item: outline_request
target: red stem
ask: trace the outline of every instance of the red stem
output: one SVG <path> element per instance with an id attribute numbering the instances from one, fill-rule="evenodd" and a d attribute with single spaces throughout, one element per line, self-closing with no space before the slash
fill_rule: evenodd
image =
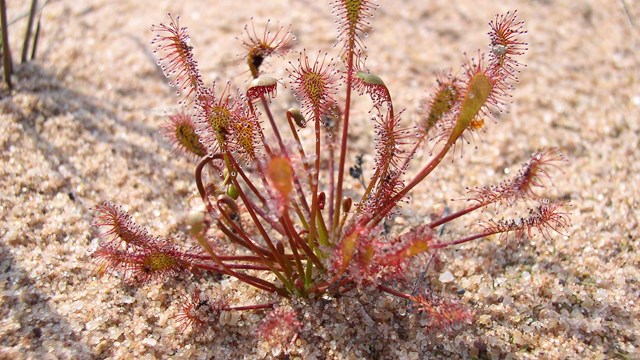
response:
<path id="1" fill-rule="evenodd" d="M 246 195 L 240 186 L 236 178 L 232 178 L 233 183 L 237 188 L 239 194 L 248 212 L 252 219 L 254 224 L 260 233 L 262 237 L 271 251 L 277 262 L 281 267 L 287 276 L 285 279 L 277 270 L 272 271 L 288 286 L 286 287 L 291 288 L 291 271 L 289 267 L 289 263 L 282 258 L 278 251 L 256 215 L 254 208 L 248 205 L 249 203 Z M 227 148 L 227 156 L 233 164 L 234 168 L 238 169 L 239 167 Z M 233 227 L 238 231 L 239 230 L 241 236 L 248 238 L 244 232 L 235 223 L 231 222 Z"/>
<path id="2" fill-rule="evenodd" d="M 289 125 L 293 136 L 297 144 L 300 158 L 302 162 L 304 170 L 309 174 L 308 178 L 309 186 L 311 187 L 312 181 L 306 156 L 301 142 L 292 119 L 291 111 L 287 111 L 286 114 Z M 297 176 L 294 177 L 296 188 L 297 193 L 298 191 L 298 196 L 301 200 L 302 205 L 305 211 L 310 215 L 310 209 L 299 180 Z"/>
<path id="3" fill-rule="evenodd" d="M 289 154 L 283 142 L 277 126 L 276 125 L 275 121 L 268 105 L 268 103 L 263 95 L 261 95 L 260 98 L 270 123 L 278 142 L 281 152 L 289 159 Z M 298 178 L 294 173 L 293 179 L 297 194 L 303 205 L 307 211 L 309 211 L 309 207 L 303 192 Z M 275 227 L 280 233 L 284 235 L 284 230 L 278 227 L 276 223 L 272 223 L 264 216 L 265 220 L 269 221 L 271 225 Z M 249 106 L 255 117 L 255 111 L 251 99 L 248 99 Z M 268 145 L 264 141 L 264 134 L 263 136 L 263 141 L 265 148 L 270 155 L 272 155 L 271 151 L 268 149 Z M 289 112 L 287 112 L 287 117 L 290 117 Z M 246 177 L 242 177 L 246 180 L 244 181 L 247 182 Z M 267 185 L 267 190 L 269 189 Z"/>
<path id="4" fill-rule="evenodd" d="M 367 219 L 366 217 L 360 222 L 364 224 L 368 222 L 368 227 L 375 227 L 396 205 L 406 194 L 425 179 L 440 163 L 453 145 L 451 142 L 447 142 L 444 147 L 412 180 L 412 181 L 401 190 L 392 198 L 387 203 L 383 210 L 376 214 L 371 218 Z"/>
<path id="5" fill-rule="evenodd" d="M 460 239 L 454 241 L 434 244 L 430 247 L 433 249 L 439 249 L 447 247 L 464 243 L 492 235 L 499 233 L 495 231 L 493 232 L 487 232 L 473 235 Z"/>
<path id="6" fill-rule="evenodd" d="M 261 94 L 260 98 L 266 114 L 268 118 L 275 135 L 278 142 L 280 148 L 283 153 L 286 153 L 286 149 L 283 142 L 277 126 L 276 125 L 274 118 L 272 114 L 268 105 L 268 103 L 263 94 L 262 96 Z"/>
<path id="7" fill-rule="evenodd" d="M 486 203 L 479 203 L 470 207 L 450 214 L 435 221 L 432 222 L 427 225 L 433 229 L 443 224 L 453 220 L 466 214 L 476 210 L 487 205 Z"/>
<path id="8" fill-rule="evenodd" d="M 202 181 L 202 172 L 205 166 L 210 162 L 216 159 L 220 160 L 224 159 L 222 154 L 215 154 L 211 156 L 207 155 L 208 156 L 203 157 L 197 165 L 195 171 L 195 179 L 197 188 L 200 195 L 207 208 L 208 213 L 213 213 L 214 209 L 206 193 L 204 185 Z"/>
<path id="9" fill-rule="evenodd" d="M 271 254 L 286 274 L 286 278 L 269 262 L 264 262 L 270 267 L 272 272 L 286 284 L 290 282 L 287 280 L 291 278 L 290 270 L 287 265 L 288 265 L 280 255 L 267 236 L 265 239 L 271 249 Z M 248 236 L 236 223 L 232 221 L 230 217 L 224 209 L 223 210 L 219 201 L 218 203 L 219 211 L 231 225 L 238 234 L 244 239 L 246 243 L 256 255 L 263 257 L 263 260 L 266 259 L 260 250 Z M 261 229 L 261 224 L 258 223 L 256 218 L 255 222 L 257 227 Z M 244 196 L 243 192 L 239 189 L 240 196 Z M 266 235 L 266 233 L 262 236 Z"/>
<path id="10" fill-rule="evenodd" d="M 252 310 L 273 309 L 276 304 L 274 303 L 270 303 L 272 304 L 265 304 L 251 305 L 243 306 L 227 307 L 223 310 L 232 311 L 243 311 Z"/>
<path id="11" fill-rule="evenodd" d="M 334 203 L 334 211 L 332 225 L 333 225 L 332 230 L 334 237 L 340 236 L 335 232 L 339 220 L 341 209 L 341 202 L 343 194 L 343 189 L 344 175 L 348 138 L 348 131 L 350 114 L 351 92 L 353 77 L 354 43 L 355 33 L 350 35 L 347 59 L 347 70 L 346 93 L 344 116 L 344 122 L 342 128 L 342 132 L 340 153 L 338 169 L 337 189 L 336 190 L 335 199 L 332 199 Z M 331 242 L 337 242 L 335 239 Z"/>
<path id="12" fill-rule="evenodd" d="M 231 264 L 227 263 L 225 264 L 229 269 L 240 270 L 253 270 L 268 271 L 272 271 L 268 266 L 251 264 Z M 204 264 L 198 263 L 200 264 L 193 264 L 193 266 L 200 269 L 213 271 L 225 273 L 217 266 L 215 266 Z"/>
<path id="13" fill-rule="evenodd" d="M 334 207 L 335 205 L 333 200 L 335 195 L 335 181 L 334 177 L 335 163 L 335 144 L 331 140 L 330 144 L 328 164 L 329 172 L 329 202 L 328 200 L 329 206 L 329 228 L 331 229 L 335 228 L 333 226 Z"/>
<path id="14" fill-rule="evenodd" d="M 263 203 L 262 204 L 266 206 L 266 200 L 258 190 L 249 179 L 242 169 L 239 165 L 231 155 L 227 148 L 227 154 L 231 161 L 232 161 L 234 168 L 237 172 L 243 179 L 245 183 L 259 200 Z M 236 186 L 239 186 L 236 179 L 234 177 L 234 181 L 236 181 Z"/>
<path id="15" fill-rule="evenodd" d="M 325 269 L 321 262 L 310 247 L 300 236 L 295 230 L 290 218 L 287 215 L 284 219 L 287 227 L 289 227 L 294 239 L 298 245 L 305 253 L 314 264 L 320 269 Z"/>
<path id="16" fill-rule="evenodd" d="M 217 257 L 221 260 L 226 262 L 231 261 L 245 261 L 249 262 L 264 263 L 263 259 L 257 256 L 247 255 L 240 255 L 222 256 L 222 255 Z M 201 260 L 211 260 L 210 255 L 202 255 L 194 254 L 182 253 L 183 256 L 187 258 Z M 285 254 L 285 257 L 289 260 L 293 260 L 293 254 Z"/>
<path id="17" fill-rule="evenodd" d="M 293 234 L 295 230 L 286 220 L 288 216 L 285 209 L 285 213 L 281 220 L 285 230 L 287 239 L 288 239 L 291 250 L 294 256 L 294 259 L 297 267 L 298 275 L 301 280 L 304 275 L 304 269 L 294 241 Z"/>
<path id="18" fill-rule="evenodd" d="M 262 255 L 262 258 L 266 258 L 270 260 L 274 259 L 273 255 L 270 250 L 260 246 L 252 242 L 250 246 L 245 239 L 239 236 L 233 232 L 227 227 L 219 221 L 218 221 L 216 225 L 230 240 L 248 249 L 253 252 L 257 255 Z"/>
<path id="19" fill-rule="evenodd" d="M 275 292 L 286 295 L 282 290 L 277 288 L 272 284 L 265 281 L 246 274 L 239 273 L 231 269 L 209 248 L 207 249 L 212 261 L 222 268 L 222 272 L 235 277 L 248 284 L 266 291 Z M 215 159 L 219 159 L 223 155 L 217 154 L 212 156 L 208 156 L 202 159 L 196 168 L 195 175 L 197 187 L 201 196 L 211 213 L 213 213 L 213 207 L 210 203 L 202 182 L 202 170 L 206 164 Z M 255 254 L 260 255 L 259 250 Z"/>
<path id="20" fill-rule="evenodd" d="M 377 288 L 382 291 L 398 297 L 406 299 L 406 300 L 413 301 L 413 296 L 410 295 L 396 290 L 383 285 L 376 285 Z"/>
<path id="21" fill-rule="evenodd" d="M 320 147 L 321 143 L 320 128 L 320 110 L 317 106 L 314 108 L 315 134 L 315 150 L 316 156 L 314 166 L 314 172 L 311 185 L 312 189 L 312 197 L 311 210 L 309 224 L 309 243 L 313 243 L 318 236 L 317 225 L 318 203 L 319 172 L 320 170 Z"/>

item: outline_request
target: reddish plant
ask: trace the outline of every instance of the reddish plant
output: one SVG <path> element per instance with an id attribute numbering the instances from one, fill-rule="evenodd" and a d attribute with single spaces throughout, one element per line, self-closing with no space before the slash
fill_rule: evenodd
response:
<path id="1" fill-rule="evenodd" d="M 405 280 L 423 254 L 434 254 L 440 249 L 493 235 L 504 236 L 512 232 L 519 240 L 539 233 L 546 239 L 570 226 L 568 215 L 563 209 L 565 202 L 543 199 L 539 191 L 548 183 L 549 171 L 566 160 L 556 148 L 536 151 L 514 178 L 492 186 L 469 189 L 467 206 L 396 236 L 389 236 L 383 220 L 393 215 L 401 202 L 408 203 L 407 195 L 435 171 L 447 154 L 466 141 L 496 110 L 503 111 L 522 65 L 516 58 L 526 50 L 523 25 L 514 12 L 498 16 L 491 23 L 489 61 L 481 54 L 467 61 L 460 76 L 440 75 L 430 100 L 425 101 L 416 127 L 403 125 L 402 112 L 395 111 L 390 90 L 381 78 L 364 68 L 366 56 L 362 33 L 375 7 L 370 0 L 332 2 L 338 21 L 341 65 L 322 52 L 310 59 L 305 51 L 299 52 L 297 62 L 290 62 L 290 86 L 298 98 L 301 108 L 291 108 L 279 119 L 270 111 L 270 101 L 276 98 L 279 81 L 261 72 L 261 65 L 272 55 L 284 56 L 294 37 L 284 28 L 258 36 L 253 23 L 242 41 L 252 80 L 245 91 L 234 93 L 227 84 L 221 92 L 215 85 L 205 87 L 188 43 L 187 30 L 171 15 L 169 24 L 151 27 L 157 35 L 154 41 L 165 73 L 184 95 L 182 112 L 170 117 L 164 133 L 188 159 L 199 158 L 195 171 L 195 181 L 203 206 L 194 208 L 189 216 L 190 236 L 200 244 L 200 252 L 152 236 L 137 224 L 121 208 L 110 203 L 98 206 L 94 224 L 105 229 L 106 240 L 95 253 L 101 272 L 120 272 L 125 280 L 139 283 L 184 272 L 214 272 L 233 277 L 251 286 L 284 298 L 316 298 L 320 295 L 342 294 L 372 288 L 407 300 L 428 317 L 432 328 L 447 328 L 471 317 L 461 304 L 433 295 L 429 289 L 410 291 Z M 265 319 L 260 332 L 268 342 L 289 343 L 301 327 L 294 313 L 277 307 L 277 302 L 233 307 L 224 299 L 211 299 L 195 292 L 177 317 L 184 325 L 199 328 L 216 323 L 221 312 L 277 308 Z M 359 200 L 345 195 L 347 153 L 353 89 L 371 99 L 375 121 L 375 169 L 365 185 L 360 160 L 349 172 L 363 182 L 364 188 Z M 472 232 L 459 239 L 444 239 L 436 229 L 471 212 L 491 206 L 497 211 L 527 202 L 539 203 L 525 218 L 485 220 Z M 418 150 L 429 145 L 432 155 L 413 176 L 407 176 L 410 162 Z M 300 136 L 309 121 L 313 122 L 313 146 L 304 146 Z M 286 119 L 288 127 L 279 126 Z M 341 88 L 344 96 L 336 96 Z"/>
<path id="2" fill-rule="evenodd" d="M 277 307 L 266 315 L 259 328 L 259 334 L 261 338 L 267 342 L 270 347 L 283 347 L 286 352 L 288 345 L 294 342 L 303 324 L 298 320 L 296 312 L 292 310 L 288 310 L 282 307 Z"/>
<path id="3" fill-rule="evenodd" d="M 157 26 L 152 26 L 152 31 L 156 32 L 156 37 L 152 40 L 152 45 L 156 46 L 154 53 L 161 52 L 160 58 L 158 62 L 165 74 L 173 79 L 170 85 L 176 87 L 178 96 L 186 91 L 185 96 L 181 103 L 191 95 L 199 88 L 202 87 L 203 83 L 199 72 L 197 63 L 192 54 L 192 48 L 189 44 L 190 40 L 186 27 L 181 27 L 179 23 L 179 17 L 173 17 L 169 15 L 170 21 L 169 25 L 161 24 Z"/>

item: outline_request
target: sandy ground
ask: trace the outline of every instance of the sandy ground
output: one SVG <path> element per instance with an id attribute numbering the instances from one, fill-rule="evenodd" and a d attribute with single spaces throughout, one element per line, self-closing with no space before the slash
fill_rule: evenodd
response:
<path id="1" fill-rule="evenodd" d="M 488 239 L 443 252 L 443 260 L 455 279 L 446 289 L 435 279 L 431 288 L 450 293 L 476 313 L 474 322 L 447 333 L 423 329 L 419 315 L 404 311 L 406 303 L 373 293 L 307 304 L 300 313 L 305 326 L 290 353 L 300 359 L 334 359 L 521 358 L 525 359 L 640 358 L 640 255 L 638 251 L 640 207 L 640 52 L 640 2 L 627 0 L 629 17 L 619 0 L 470 1 L 433 0 L 429 1 L 381 1 L 366 42 L 371 56 L 367 65 L 385 79 L 394 96 L 396 107 L 407 107 L 405 119 L 413 122 L 419 101 L 427 94 L 438 69 L 456 69 L 464 59 L 462 52 L 486 47 L 487 23 L 495 13 L 517 8 L 527 22 L 529 50 L 523 61 L 527 64 L 507 114 L 487 126 L 476 145 L 464 148 L 464 158 L 444 163 L 434 179 L 413 194 L 413 202 L 403 208 L 401 223 L 416 224 L 452 198 L 464 197 L 464 187 L 494 183 L 542 146 L 559 146 L 571 160 L 556 177 L 550 195 L 570 199 L 572 227 L 549 244 L 537 239 L 518 246 L 511 241 Z M 188 25 L 205 80 L 228 80 L 241 87 L 249 77 L 235 56 L 242 50 L 236 38 L 251 16 L 261 25 L 269 18 L 291 25 L 298 38 L 297 48 L 333 50 L 335 31 L 329 6 L 311 1 L 182 1 L 90 1 L 52 1 L 45 9 L 38 59 L 28 64 L 16 64 L 13 93 L 0 86 L 0 179 L 0 358 L 16 359 L 171 358 L 260 358 L 272 356 L 271 350 L 255 336 L 261 313 L 225 318 L 221 327 L 200 336 L 178 331 L 172 318 L 183 295 L 196 284 L 192 279 L 178 279 L 136 288 L 123 286 L 118 279 L 96 277 L 89 256 L 99 242 L 91 225 L 91 206 L 108 199 L 122 204 L 155 234 L 175 237 L 185 233 L 184 216 L 188 198 L 195 190 L 191 165 L 177 159 L 158 131 L 167 113 L 175 110 L 175 96 L 156 66 L 150 47 L 150 24 L 166 21 L 166 11 L 181 15 L 183 24 Z M 228 294 L 235 304 L 253 304 L 267 297 L 231 280 L 202 278 L 198 287 Z M 361 137 L 352 151 L 369 154 L 366 102 L 360 98 L 353 132 Z M 10 27 L 14 58 L 20 53 L 24 18 Z M 27 11 L 27 1 L 8 0 L 10 20 Z M 452 224 L 450 231 L 464 234 L 470 221 Z M 283 67 L 271 65 L 268 69 L 279 78 L 287 77 Z M 283 88 L 283 108 L 291 98 Z"/>

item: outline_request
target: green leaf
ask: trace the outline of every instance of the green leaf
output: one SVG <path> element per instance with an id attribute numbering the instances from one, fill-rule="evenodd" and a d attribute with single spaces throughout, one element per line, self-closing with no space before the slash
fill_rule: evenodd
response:
<path id="1" fill-rule="evenodd" d="M 454 128 L 447 143 L 452 144 L 457 140 L 472 122 L 478 114 L 489 98 L 493 85 L 491 81 L 484 72 L 479 72 L 470 79 L 467 92 L 463 100 L 460 112 Z"/>

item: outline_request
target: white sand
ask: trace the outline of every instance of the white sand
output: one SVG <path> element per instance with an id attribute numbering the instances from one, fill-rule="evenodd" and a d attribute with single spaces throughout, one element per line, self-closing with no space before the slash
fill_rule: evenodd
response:
<path id="1" fill-rule="evenodd" d="M 366 64 L 386 81 L 399 108 L 406 107 L 405 119 L 413 122 L 417 105 L 431 87 L 438 69 L 456 69 L 467 53 L 486 46 L 487 23 L 495 13 L 517 8 L 527 23 L 530 50 L 523 61 L 527 63 L 508 113 L 486 129 L 476 150 L 465 146 L 463 159 L 443 163 L 436 176 L 413 194 L 413 204 L 404 206 L 405 223 L 415 224 L 449 199 L 464 197 L 464 187 L 495 183 L 541 146 L 559 146 L 571 160 L 556 177 L 550 195 L 571 199 L 572 227 L 550 245 L 539 240 L 519 246 L 493 238 L 444 251 L 445 269 L 456 277 L 446 290 L 476 312 L 475 322 L 450 333 L 425 331 L 419 316 L 406 312 L 404 302 L 374 293 L 305 305 L 301 317 L 305 326 L 291 354 L 303 359 L 392 358 L 639 358 L 640 274 L 639 232 L 640 204 L 640 78 L 640 2 L 626 0 L 635 29 L 618 1 L 454 1 L 427 1 L 383 1 L 375 16 L 367 42 L 370 58 Z M 205 80 L 233 81 L 239 87 L 249 76 L 234 58 L 242 51 L 236 39 L 251 15 L 261 24 L 268 18 L 291 24 L 298 38 L 298 48 L 333 50 L 335 31 L 329 6 L 306 1 L 221 1 L 217 4 L 140 1 L 59 1 L 46 6 L 37 62 L 16 66 L 15 90 L 10 94 L 0 86 L 0 179 L 0 358 L 18 359 L 163 358 L 264 358 L 266 345 L 254 337 L 261 313 L 225 318 L 224 326 L 200 337 L 175 330 L 175 305 L 193 285 L 189 280 L 171 280 L 138 288 L 125 287 L 116 278 L 96 278 L 88 255 L 98 246 L 89 208 L 106 199 L 121 203 L 156 235 L 174 236 L 185 234 L 184 215 L 187 197 L 195 191 L 191 165 L 175 159 L 167 142 L 157 133 L 166 112 L 175 109 L 175 96 L 165 83 L 150 52 L 150 24 L 166 21 L 166 11 L 181 15 L 189 30 Z M 237 305 L 266 301 L 267 297 L 232 280 L 204 279 L 199 287 L 228 293 Z M 14 58 L 20 53 L 24 18 L 10 27 Z M 366 101 L 360 98 L 354 134 L 365 131 Z M 9 0 L 9 19 L 25 12 L 30 2 Z M 470 220 L 451 224 L 450 232 L 464 233 Z M 282 66 L 267 67 L 279 78 L 287 76 Z M 433 291 L 442 291 L 442 285 L 434 280 Z M 291 99 L 282 88 L 280 101 Z M 454 295 L 460 287 L 465 295 Z"/>

